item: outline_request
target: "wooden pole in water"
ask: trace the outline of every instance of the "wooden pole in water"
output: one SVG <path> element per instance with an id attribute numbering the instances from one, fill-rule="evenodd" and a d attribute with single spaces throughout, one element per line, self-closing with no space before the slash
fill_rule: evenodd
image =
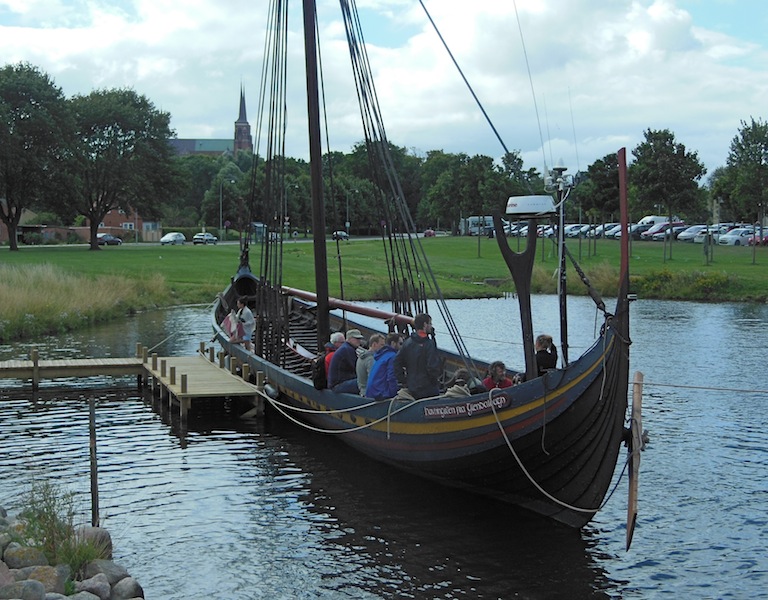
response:
<path id="1" fill-rule="evenodd" d="M 32 385 L 33 391 L 37 391 L 39 384 L 39 351 L 35 348 L 33 348 L 30 353 L 31 359 L 33 364 L 32 381 Z"/>
<path id="2" fill-rule="evenodd" d="M 92 510 L 91 523 L 93 527 L 99 527 L 99 505 L 98 482 L 98 477 L 96 445 L 95 408 L 95 400 L 92 396 L 89 400 L 89 417 L 90 459 L 90 486 Z"/>

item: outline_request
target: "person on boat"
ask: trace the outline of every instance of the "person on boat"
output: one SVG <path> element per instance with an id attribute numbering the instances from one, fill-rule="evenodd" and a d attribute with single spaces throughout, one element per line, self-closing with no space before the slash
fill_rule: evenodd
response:
<path id="1" fill-rule="evenodd" d="M 345 335 L 341 332 L 333 332 L 330 337 L 331 348 L 326 343 L 326 355 L 324 360 L 325 364 L 326 376 L 327 377 L 329 373 L 332 356 L 336 350 L 344 344 L 345 340 Z"/>
<path id="2" fill-rule="evenodd" d="M 242 333 L 236 341 L 237 343 L 241 343 L 245 346 L 246 350 L 253 351 L 253 346 L 251 340 L 255 325 L 255 320 L 251 310 L 247 305 L 247 297 L 242 296 L 237 299 L 237 310 L 235 314 L 236 321 L 242 326 Z"/>
<path id="3" fill-rule="evenodd" d="M 418 399 L 438 395 L 440 391 L 438 380 L 442 372 L 442 365 L 433 336 L 432 318 L 427 313 L 420 313 L 415 316 L 413 320 L 414 331 L 404 342 L 394 359 L 394 368 L 396 377 L 401 387 L 406 388 L 413 398 Z"/>
<path id="4" fill-rule="evenodd" d="M 383 347 L 385 343 L 385 337 L 381 334 L 375 333 L 368 339 L 368 347 L 361 352 L 362 346 L 358 347 L 358 358 L 356 364 L 357 381 L 360 395 L 365 396 L 366 388 L 370 372 L 374 362 L 374 355 L 376 351 Z"/>
<path id="5" fill-rule="evenodd" d="M 546 334 L 542 334 L 537 337 L 535 342 L 536 358 L 537 367 L 539 376 L 544 375 L 548 370 L 556 368 L 558 356 L 556 346 L 554 345 L 552 336 Z"/>
<path id="6" fill-rule="evenodd" d="M 328 386 L 334 391 L 340 393 L 348 393 L 359 394 L 357 379 L 356 365 L 357 359 L 357 349 L 364 337 L 358 329 L 349 329 L 346 334 L 346 341 L 333 354 L 330 364 L 328 376 Z"/>
<path id="7" fill-rule="evenodd" d="M 505 364 L 501 361 L 493 361 L 489 367 L 489 375 L 483 380 L 483 384 L 487 390 L 496 389 L 502 389 L 514 386 L 513 380 L 507 376 Z"/>
<path id="8" fill-rule="evenodd" d="M 393 398 L 397 393 L 399 388 L 394 369 L 394 359 L 403 342 L 401 333 L 389 333 L 385 342 L 373 355 L 374 361 L 369 374 L 364 395 L 361 391 L 361 395 L 379 400 Z"/>

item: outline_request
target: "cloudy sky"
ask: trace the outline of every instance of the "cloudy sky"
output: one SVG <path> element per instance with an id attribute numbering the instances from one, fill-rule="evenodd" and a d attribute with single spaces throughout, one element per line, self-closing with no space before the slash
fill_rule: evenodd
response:
<path id="1" fill-rule="evenodd" d="M 762 0 L 423 0 L 507 147 L 521 152 L 527 167 L 542 168 L 562 159 L 572 172 L 625 145 L 629 151 L 642 140 L 645 129 L 670 129 L 689 150 L 696 151 L 709 172 L 725 163 L 729 145 L 743 120 L 768 118 L 768 9 Z M 68 97 L 100 88 L 131 87 L 172 115 L 172 126 L 180 138 L 232 138 L 241 84 L 246 90 L 249 122 L 255 127 L 267 0 L 0 0 L 0 65 L 26 61 L 47 72 Z M 389 140 L 421 154 L 433 149 L 499 157 L 504 153 L 416 0 L 357 0 Z M 336 1 L 317 0 L 333 150 L 347 151 L 362 138 L 347 56 L 340 52 L 344 38 Z M 304 111 L 300 1 L 296 1 L 290 19 L 292 53 L 289 113 L 288 155 L 307 158 Z"/>

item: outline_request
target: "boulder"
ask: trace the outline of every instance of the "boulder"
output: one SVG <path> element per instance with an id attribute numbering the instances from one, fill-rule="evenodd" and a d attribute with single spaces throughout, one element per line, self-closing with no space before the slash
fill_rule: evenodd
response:
<path id="1" fill-rule="evenodd" d="M 76 534 L 79 540 L 88 542 L 92 544 L 101 551 L 100 559 L 112 559 L 113 546 L 110 533 L 105 529 L 100 527 L 83 526 L 85 527 L 79 527 Z"/>
<path id="2" fill-rule="evenodd" d="M 42 582 L 31 580 L 26 580 L 3 586 L 0 590 L 0 599 L 7 600 L 7 599 L 22 600 L 45 600 L 46 593 Z"/>
<path id="3" fill-rule="evenodd" d="M 61 594 L 65 593 L 65 581 L 69 578 L 71 570 L 69 566 L 62 564 L 55 567 L 49 566 L 42 566 L 32 567 L 27 575 L 27 579 L 31 579 L 42 582 L 46 592 L 53 592 Z"/>
<path id="4" fill-rule="evenodd" d="M 84 570 L 84 577 L 89 578 L 99 573 L 104 573 L 107 577 L 110 585 L 114 586 L 117 582 L 126 577 L 128 577 L 128 573 L 126 569 L 110 560 L 99 559 L 88 562 Z"/>
<path id="5" fill-rule="evenodd" d="M 111 587 L 107 576 L 103 573 L 98 573 L 94 576 L 82 581 L 75 582 L 75 588 L 77 592 L 86 591 L 98 596 L 100 600 L 109 600 L 111 593 Z"/>
<path id="6" fill-rule="evenodd" d="M 99 600 L 99 597 L 87 591 L 83 591 L 67 597 L 67 600 Z"/>
<path id="7" fill-rule="evenodd" d="M 0 587 L 10 584 L 15 582 L 16 580 L 9 568 L 3 561 L 0 561 Z"/>
<path id="8" fill-rule="evenodd" d="M 144 598 L 144 592 L 137 580 L 130 576 L 121 580 L 113 586 L 110 600 L 132 600 L 136 598 Z"/>
<path id="9" fill-rule="evenodd" d="M 15 542 L 11 542 L 6 548 L 3 557 L 6 564 L 12 569 L 18 569 L 31 566 L 47 566 L 49 563 L 42 550 L 35 548 L 23 546 Z"/>
<path id="10" fill-rule="evenodd" d="M 11 543 L 12 539 L 11 535 L 6 531 L 2 531 L 0 534 L 0 558 L 3 554 L 8 545 Z"/>
<path id="11" fill-rule="evenodd" d="M 133 577 L 127 577 L 118 581 L 112 588 L 112 596 L 109 600 L 132 600 L 135 598 L 144 598 L 144 591 L 139 584 Z"/>

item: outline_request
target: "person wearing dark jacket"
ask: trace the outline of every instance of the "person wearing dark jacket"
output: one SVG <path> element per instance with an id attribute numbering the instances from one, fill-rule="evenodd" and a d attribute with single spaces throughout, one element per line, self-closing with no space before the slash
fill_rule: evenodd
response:
<path id="1" fill-rule="evenodd" d="M 394 359 L 395 375 L 400 386 L 406 388 L 411 395 L 416 399 L 440 395 L 438 380 L 442 370 L 442 364 L 438 354 L 435 341 L 430 335 L 434 332 L 431 318 L 428 314 L 422 313 L 415 316 L 413 322 L 414 331 L 405 341 Z"/>
<path id="2" fill-rule="evenodd" d="M 342 345 L 334 352 L 329 365 L 328 382 L 328 387 L 337 392 L 359 394 L 357 379 L 356 365 L 357 357 L 357 349 L 364 337 L 358 329 L 349 329 L 346 334 L 346 342 Z"/>
<path id="3" fill-rule="evenodd" d="M 552 337 L 546 334 L 542 334 L 537 337 L 535 342 L 536 360 L 538 372 L 538 376 L 544 375 L 548 370 L 556 368 L 558 356 L 557 350 Z"/>

